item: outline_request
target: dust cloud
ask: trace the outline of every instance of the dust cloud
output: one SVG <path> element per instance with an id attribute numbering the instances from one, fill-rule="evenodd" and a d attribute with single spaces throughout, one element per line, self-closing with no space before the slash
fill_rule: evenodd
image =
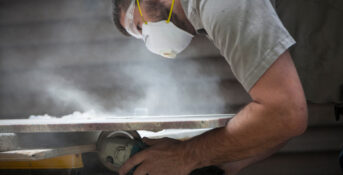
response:
<path id="1" fill-rule="evenodd" d="M 202 51 L 195 49 L 187 50 L 174 60 L 169 60 L 153 54 L 146 50 L 143 42 L 132 38 L 123 37 L 114 26 L 111 17 L 111 1 L 87 1 L 79 6 L 76 2 L 62 1 L 57 8 L 62 11 L 56 14 L 52 12 L 42 19 L 35 18 L 35 30 L 31 30 L 24 36 L 29 39 L 20 41 L 20 46 L 11 47 L 16 42 L 2 43 L 7 48 L 6 52 L 1 53 L 1 61 L 12 77 L 8 82 L 4 82 L 2 88 L 14 94 L 18 94 L 23 99 L 20 103 L 23 107 L 14 110 L 30 111 L 29 115 L 45 115 L 64 116 L 75 112 L 86 113 L 94 110 L 98 114 L 115 116 L 126 115 L 171 115 L 217 113 L 221 113 L 224 109 L 226 103 L 219 88 L 220 81 L 219 76 L 208 72 L 208 62 L 192 57 Z M 74 19 L 70 18 L 73 14 L 77 14 Z M 19 94 L 31 94 L 23 97 Z M 91 15 L 98 15 L 94 19 Z M 67 13 L 62 13 L 64 8 Z"/>

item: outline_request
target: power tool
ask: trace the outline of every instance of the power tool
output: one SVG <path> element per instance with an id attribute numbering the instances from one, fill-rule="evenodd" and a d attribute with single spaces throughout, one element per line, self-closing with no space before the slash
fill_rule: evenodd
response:
<path id="1" fill-rule="evenodd" d="M 138 133 L 134 131 L 116 131 L 112 132 L 103 132 L 99 137 L 97 144 L 97 149 L 100 160 L 103 165 L 109 170 L 114 172 L 118 172 L 120 167 L 132 156 L 142 150 L 148 147 L 147 145 L 143 143 Z M 134 168 L 127 174 L 133 174 Z"/>
<path id="2" fill-rule="evenodd" d="M 113 132 L 103 132 L 99 137 L 97 144 L 97 149 L 100 160 L 103 165 L 109 170 L 113 172 L 118 172 L 120 167 L 132 156 L 140 151 L 146 149 L 149 145 L 144 144 L 141 139 L 139 135 L 136 131 L 115 131 Z M 217 167 L 213 166 L 208 166 L 210 167 L 206 167 L 194 170 L 189 175 L 223 175 L 224 171 Z M 132 175 L 136 167 L 132 168 L 127 175 Z"/>

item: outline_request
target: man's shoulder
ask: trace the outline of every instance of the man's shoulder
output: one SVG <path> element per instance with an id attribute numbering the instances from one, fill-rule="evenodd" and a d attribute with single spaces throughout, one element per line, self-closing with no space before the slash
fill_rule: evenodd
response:
<path id="1" fill-rule="evenodd" d="M 232 70 L 236 77 L 247 91 L 251 88 L 274 61 L 292 45 L 295 43 L 293 39 L 280 21 L 270 0 L 182 0 L 187 3 L 187 13 L 190 20 L 196 29 L 204 29 L 207 33 L 209 38 L 220 51 L 220 52 L 226 59 L 230 65 Z"/>

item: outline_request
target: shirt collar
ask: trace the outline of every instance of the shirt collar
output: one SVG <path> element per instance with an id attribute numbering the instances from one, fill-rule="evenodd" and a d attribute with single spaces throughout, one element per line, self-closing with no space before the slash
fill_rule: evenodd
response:
<path id="1" fill-rule="evenodd" d="M 186 15 L 186 16 L 196 30 L 202 29 L 204 28 L 201 22 L 198 5 L 199 4 L 201 0 L 180 0 L 181 5 Z"/>

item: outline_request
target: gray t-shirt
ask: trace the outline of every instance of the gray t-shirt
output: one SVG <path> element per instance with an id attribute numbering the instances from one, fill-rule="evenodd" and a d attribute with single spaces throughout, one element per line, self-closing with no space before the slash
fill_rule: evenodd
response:
<path id="1" fill-rule="evenodd" d="M 296 43 L 284 27 L 274 9 L 270 0 L 180 0 L 186 15 L 196 30 L 203 29 L 207 32 L 209 38 L 220 51 L 221 54 L 225 57 L 238 81 L 242 84 L 246 91 L 249 91 L 264 73 L 283 52 Z"/>

